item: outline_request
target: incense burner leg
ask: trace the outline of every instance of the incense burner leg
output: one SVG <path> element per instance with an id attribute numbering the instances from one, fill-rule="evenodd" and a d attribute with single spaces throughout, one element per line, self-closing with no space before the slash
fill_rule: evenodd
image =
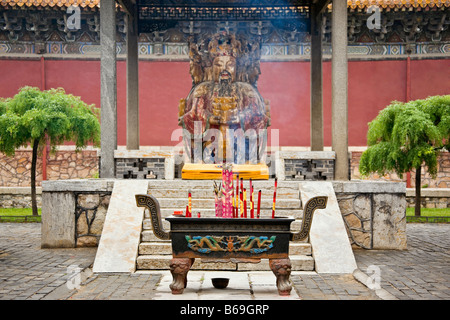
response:
<path id="1" fill-rule="evenodd" d="M 169 286 L 173 294 L 182 294 L 187 285 L 187 274 L 191 267 L 194 262 L 194 258 L 172 258 L 170 265 L 170 270 L 173 278 L 173 282 Z"/>
<path id="2" fill-rule="evenodd" d="M 269 259 L 269 264 L 271 269 L 277 278 L 276 282 L 279 294 L 279 295 L 284 296 L 290 295 L 290 290 L 291 292 L 292 286 L 290 281 L 291 267 L 291 263 L 289 257 L 284 259 Z"/>

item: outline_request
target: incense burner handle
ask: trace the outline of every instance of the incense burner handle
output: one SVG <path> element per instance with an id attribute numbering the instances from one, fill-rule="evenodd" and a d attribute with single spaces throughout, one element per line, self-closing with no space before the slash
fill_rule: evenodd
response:
<path id="1" fill-rule="evenodd" d="M 162 240 L 170 240 L 170 232 L 166 232 L 162 224 L 160 207 L 159 203 L 155 197 L 151 195 L 138 194 L 134 197 L 136 198 L 136 203 L 138 207 L 145 207 L 149 209 L 151 220 L 153 232 L 155 236 Z"/>
<path id="2" fill-rule="evenodd" d="M 291 231 L 291 241 L 299 241 L 305 239 L 309 234 L 311 226 L 313 216 L 315 209 L 325 209 L 327 204 L 328 197 L 324 196 L 319 196 L 310 199 L 304 207 L 302 226 L 300 231 L 295 233 Z"/>

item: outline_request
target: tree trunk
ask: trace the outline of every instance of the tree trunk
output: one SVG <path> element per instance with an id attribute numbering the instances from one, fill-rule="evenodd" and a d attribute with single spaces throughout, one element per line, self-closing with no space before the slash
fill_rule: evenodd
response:
<path id="1" fill-rule="evenodd" d="M 31 192 L 32 208 L 32 212 L 33 216 L 38 216 L 38 212 L 36 194 L 36 172 L 37 158 L 39 142 L 39 139 L 35 139 L 33 142 L 32 156 L 31 171 Z"/>
<path id="2" fill-rule="evenodd" d="M 415 216 L 420 216 L 421 214 L 421 167 L 420 165 L 417 169 L 416 167 L 415 182 Z"/>

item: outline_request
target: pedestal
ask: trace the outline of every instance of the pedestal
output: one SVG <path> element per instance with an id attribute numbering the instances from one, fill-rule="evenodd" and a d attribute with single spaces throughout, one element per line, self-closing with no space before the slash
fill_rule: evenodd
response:
<path id="1" fill-rule="evenodd" d="M 212 180 L 216 179 L 221 180 L 222 178 L 222 164 L 201 164 L 187 163 L 183 165 L 182 174 L 182 179 L 191 180 Z M 254 164 L 233 165 L 233 171 L 234 175 L 239 174 L 239 177 L 246 180 L 250 179 L 257 180 L 269 180 L 269 170 L 266 164 L 261 163 L 252 165 Z"/>

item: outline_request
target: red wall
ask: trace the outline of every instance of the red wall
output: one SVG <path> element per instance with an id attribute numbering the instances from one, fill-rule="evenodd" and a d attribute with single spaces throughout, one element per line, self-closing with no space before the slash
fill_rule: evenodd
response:
<path id="1" fill-rule="evenodd" d="M 178 128 L 177 117 L 179 100 L 186 97 L 191 87 L 188 62 L 166 62 L 140 61 L 139 66 L 140 132 L 141 145 L 175 145 L 179 141 L 171 141 L 172 131 Z M 271 101 L 272 129 L 279 129 L 280 146 L 309 146 L 310 124 L 309 120 L 310 114 L 310 79 L 309 62 L 263 62 L 260 67 L 262 72 L 258 85 L 259 90 L 263 97 Z M 367 124 L 387 105 L 394 100 L 405 101 L 407 84 L 407 60 L 384 60 L 380 61 L 349 61 L 349 146 L 366 146 Z M 12 97 L 20 87 L 27 85 L 42 87 L 42 79 L 45 78 L 45 88 L 62 87 L 68 92 L 81 97 L 86 102 L 100 106 L 100 60 L 46 60 L 43 69 L 40 60 L 18 60 L 0 59 L 0 97 Z M 411 98 L 417 99 L 440 94 L 450 94 L 450 78 L 444 70 L 450 70 L 450 60 L 411 60 L 410 78 Z M 118 145 L 126 145 L 126 128 L 126 68 L 125 61 L 119 61 L 117 68 L 118 77 L 117 86 L 118 116 Z M 326 146 L 331 145 L 331 62 L 323 62 L 324 120 L 324 142 Z"/>

